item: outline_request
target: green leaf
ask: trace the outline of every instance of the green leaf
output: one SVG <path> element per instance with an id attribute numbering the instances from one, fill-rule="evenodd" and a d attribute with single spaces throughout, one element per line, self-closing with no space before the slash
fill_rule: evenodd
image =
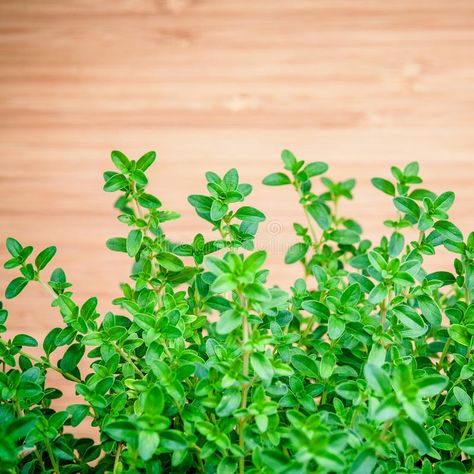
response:
<path id="1" fill-rule="evenodd" d="M 372 251 L 367 254 L 371 265 L 379 272 L 381 272 L 386 269 L 388 264 L 387 263 L 386 259 L 379 253 L 375 251 Z"/>
<path id="2" fill-rule="evenodd" d="M 405 241 L 404 235 L 399 232 L 394 232 L 391 236 L 389 243 L 389 255 L 392 259 L 393 258 L 397 257 L 402 251 L 404 247 Z"/>
<path id="3" fill-rule="evenodd" d="M 304 258 L 308 249 L 307 245 L 303 243 L 296 243 L 289 247 L 285 256 L 284 260 L 286 264 L 291 264 L 296 262 Z"/>
<path id="4" fill-rule="evenodd" d="M 254 273 L 262 266 L 266 259 L 267 255 L 266 251 L 261 250 L 255 252 L 251 254 L 245 259 L 244 263 L 244 267 L 245 271 L 250 271 L 248 272 Z"/>
<path id="5" fill-rule="evenodd" d="M 67 411 L 71 416 L 71 426 L 75 427 L 79 425 L 89 414 L 89 409 L 90 409 L 88 405 L 76 404 L 67 406 Z"/>
<path id="6" fill-rule="evenodd" d="M 124 173 L 128 172 L 129 167 L 130 163 L 129 160 L 126 155 L 119 151 L 115 150 L 111 152 L 111 158 L 118 170 Z"/>
<path id="7" fill-rule="evenodd" d="M 162 204 L 160 200 L 151 194 L 143 193 L 138 197 L 138 204 L 143 207 L 147 209 L 155 209 L 160 208 Z"/>
<path id="8" fill-rule="evenodd" d="M 297 371 L 304 375 L 315 379 L 319 378 L 319 373 L 316 362 L 308 356 L 304 354 L 296 354 L 292 356 L 291 362 Z"/>
<path id="9" fill-rule="evenodd" d="M 325 352 L 322 358 L 320 366 L 320 374 L 322 378 L 326 380 L 330 378 L 336 366 L 336 357 L 333 353 L 328 351 L 329 352 Z"/>
<path id="10" fill-rule="evenodd" d="M 148 183 L 148 179 L 143 171 L 137 169 L 132 173 L 131 173 L 130 177 L 133 182 L 136 183 L 137 188 L 140 189 L 144 188 Z"/>
<path id="11" fill-rule="evenodd" d="M 17 277 L 9 283 L 5 291 L 5 296 L 7 299 L 11 299 L 17 296 L 25 288 L 28 283 L 28 279 L 21 277 Z"/>
<path id="12" fill-rule="evenodd" d="M 353 462 L 349 470 L 349 474 L 371 474 L 376 466 L 377 462 L 376 454 L 372 448 L 365 448 L 359 453 Z"/>
<path id="13" fill-rule="evenodd" d="M 202 211 L 209 212 L 214 201 L 211 197 L 202 195 L 192 195 L 188 196 L 188 202 L 194 207 L 198 210 Z"/>
<path id="14" fill-rule="evenodd" d="M 258 283 L 253 283 L 244 287 L 244 294 L 249 300 L 261 302 L 265 302 L 271 300 L 271 295 L 269 291 L 262 285 Z"/>
<path id="15" fill-rule="evenodd" d="M 18 257 L 23 249 L 22 245 L 15 239 L 11 237 L 10 237 L 6 239 L 6 247 L 11 256 L 15 258 Z"/>
<path id="16" fill-rule="evenodd" d="M 424 428 L 420 425 L 414 422 L 413 420 L 408 419 L 404 420 L 400 423 L 402 433 L 408 446 L 413 447 L 418 450 L 421 455 L 428 453 L 431 449 L 431 443 L 429 438 Z"/>
<path id="17" fill-rule="evenodd" d="M 442 315 L 440 310 L 438 306 L 434 300 L 430 297 L 426 295 L 417 296 L 417 301 L 419 305 L 421 311 L 423 315 L 432 326 L 438 327 L 442 324 Z"/>
<path id="18" fill-rule="evenodd" d="M 417 203 L 413 199 L 406 197 L 395 197 L 394 200 L 395 207 L 401 212 L 406 214 L 412 218 L 417 221 L 420 217 L 420 209 Z"/>
<path id="19" fill-rule="evenodd" d="M 273 173 L 267 176 L 263 179 L 263 184 L 269 186 L 279 186 L 288 184 L 292 183 L 289 177 L 283 173 L 279 172 L 276 173 Z"/>
<path id="20" fill-rule="evenodd" d="M 474 409 L 472 405 L 470 404 L 463 404 L 460 409 L 458 413 L 458 417 L 459 421 L 468 423 L 474 421 Z"/>
<path id="21" fill-rule="evenodd" d="M 389 195 L 391 196 L 395 196 L 395 186 L 389 181 L 385 179 L 381 178 L 373 178 L 371 181 L 374 187 L 375 187 L 384 193 Z"/>
<path id="22" fill-rule="evenodd" d="M 448 378 L 444 376 L 440 375 L 430 375 L 422 378 L 416 382 L 418 389 L 418 396 L 423 397 L 433 397 L 437 395 L 447 386 L 448 382 Z"/>
<path id="23" fill-rule="evenodd" d="M 442 282 L 443 286 L 445 285 L 449 285 L 453 284 L 456 280 L 453 274 L 449 272 L 443 271 L 437 271 L 439 272 L 434 272 L 426 276 L 426 280 L 430 281 L 437 280 L 441 282 Z"/>
<path id="24" fill-rule="evenodd" d="M 371 304 L 378 304 L 382 302 L 386 297 L 388 293 L 388 291 L 387 287 L 383 284 L 380 284 L 376 286 L 370 291 L 368 299 Z"/>
<path id="25" fill-rule="evenodd" d="M 373 418 L 377 421 L 382 423 L 390 420 L 394 419 L 399 416 L 400 411 L 401 407 L 397 399 L 394 394 L 384 398 L 384 400 L 380 403 L 375 411 Z"/>
<path id="26" fill-rule="evenodd" d="M 377 394 L 381 396 L 389 394 L 391 390 L 391 386 L 389 378 L 385 371 L 381 368 L 372 364 L 366 364 L 364 368 L 364 374 L 368 384 Z"/>
<path id="27" fill-rule="evenodd" d="M 415 161 L 408 163 L 405 167 L 403 172 L 406 177 L 410 177 L 417 176 L 419 172 L 419 163 Z"/>
<path id="28" fill-rule="evenodd" d="M 341 319 L 336 316 L 332 315 L 329 317 L 328 324 L 328 333 L 329 337 L 331 340 L 335 340 L 339 338 L 344 332 L 345 328 L 345 322 Z"/>
<path id="29" fill-rule="evenodd" d="M 233 474 L 237 471 L 238 467 L 237 463 L 235 459 L 230 457 L 223 457 L 219 463 L 217 467 L 216 474 Z M 256 416 L 256 420 L 257 422 L 257 418 Z"/>
<path id="30" fill-rule="evenodd" d="M 12 344 L 17 347 L 21 347 L 25 346 L 30 347 L 36 347 L 38 346 L 38 342 L 32 337 L 28 335 L 24 334 L 19 334 L 14 337 L 12 341 Z"/>
<path id="31" fill-rule="evenodd" d="M 74 370 L 77 366 L 83 356 L 85 351 L 85 347 L 81 344 L 74 344 L 69 346 L 60 362 L 60 368 L 66 372 L 70 372 Z"/>
<path id="32" fill-rule="evenodd" d="M 408 329 L 414 331 L 414 337 L 418 337 L 426 332 L 427 328 L 422 318 L 414 309 L 407 305 L 399 305 L 392 309 L 402 324 Z"/>
<path id="33" fill-rule="evenodd" d="M 126 188 L 128 185 L 128 181 L 127 179 L 124 175 L 120 174 L 115 174 L 106 181 L 103 188 L 105 192 L 112 192 Z"/>
<path id="34" fill-rule="evenodd" d="M 470 345 L 470 341 L 471 337 L 467 329 L 463 326 L 459 324 L 451 324 L 448 330 L 449 336 L 456 342 L 462 345 L 467 347 Z"/>
<path id="35" fill-rule="evenodd" d="M 239 176 L 237 170 L 233 168 L 228 171 L 227 171 L 222 180 L 225 187 L 228 191 L 233 191 L 237 189 L 239 181 Z"/>
<path id="36" fill-rule="evenodd" d="M 210 212 L 210 217 L 212 221 L 218 221 L 222 219 L 224 217 L 228 210 L 228 205 L 218 200 L 214 200 L 211 207 Z"/>
<path id="37" fill-rule="evenodd" d="M 331 223 L 331 217 L 329 212 L 327 208 L 322 204 L 318 202 L 314 202 L 306 208 L 309 213 L 317 223 L 322 230 L 326 230 L 330 227 Z"/>
<path id="38" fill-rule="evenodd" d="M 442 235 L 445 239 L 450 240 L 456 242 L 463 242 L 463 235 L 461 231 L 452 223 L 448 221 L 444 220 L 440 220 L 433 225 L 434 229 Z"/>
<path id="39" fill-rule="evenodd" d="M 153 164 L 156 159 L 156 152 L 154 151 L 149 151 L 139 158 L 136 165 L 137 169 L 142 170 L 140 171 L 145 171 Z"/>
<path id="40" fill-rule="evenodd" d="M 162 252 L 156 255 L 156 259 L 161 266 L 167 270 L 175 272 L 182 270 L 184 268 L 184 264 L 179 258 L 172 254 L 168 252 Z"/>
<path id="41" fill-rule="evenodd" d="M 344 463 L 344 459 L 336 453 L 329 450 L 325 450 L 320 452 L 315 455 L 315 459 L 319 466 L 320 466 L 327 472 L 343 472 L 345 469 Z"/>
<path id="42" fill-rule="evenodd" d="M 186 439 L 182 433 L 176 430 L 166 430 L 160 433 L 160 446 L 170 451 L 177 451 L 182 450 L 187 448 L 188 446 Z"/>
<path id="43" fill-rule="evenodd" d="M 242 322 L 242 316 L 238 310 L 234 309 L 229 309 L 221 314 L 219 320 L 217 321 L 216 328 L 217 333 L 223 335 L 228 334 L 237 328 L 241 326 Z"/>
<path id="44" fill-rule="evenodd" d="M 115 237 L 117 238 L 112 238 L 107 240 L 106 244 L 107 248 L 113 251 L 126 253 L 127 251 L 127 239 L 122 237 Z"/>
<path id="45" fill-rule="evenodd" d="M 356 400 L 359 396 L 359 389 L 357 383 L 353 381 L 346 381 L 348 382 L 343 382 L 337 385 L 335 390 L 338 395 L 343 398 L 350 400 Z"/>
<path id="46" fill-rule="evenodd" d="M 240 390 L 234 389 L 230 389 L 225 392 L 216 408 L 216 414 L 220 417 L 226 417 L 232 414 L 236 410 L 240 407 L 241 399 L 241 395 Z"/>
<path id="47" fill-rule="evenodd" d="M 273 376 L 273 368 L 271 364 L 267 358 L 263 353 L 259 352 L 253 352 L 250 356 L 250 362 L 253 369 L 258 376 L 263 380 L 269 383 Z"/>
<path id="48" fill-rule="evenodd" d="M 162 389 L 158 385 L 154 385 L 147 394 L 145 399 L 144 408 L 144 413 L 151 416 L 156 416 L 161 414 L 164 408 L 164 395 Z"/>
<path id="49" fill-rule="evenodd" d="M 104 430 L 110 437 L 116 441 L 123 441 L 129 443 L 134 442 L 137 438 L 138 433 L 136 425 L 128 421 L 119 421 L 110 423 L 105 426 Z"/>
<path id="50" fill-rule="evenodd" d="M 307 175 L 308 178 L 316 176 L 323 174 L 328 170 L 328 166 L 326 163 L 322 162 L 311 162 L 313 163 L 309 163 L 303 168 L 303 172 Z"/>
<path id="51" fill-rule="evenodd" d="M 294 171 L 297 163 L 297 159 L 296 158 L 291 151 L 287 150 L 283 150 L 281 153 L 281 158 L 284 164 L 285 169 L 289 170 L 290 171 Z"/>
<path id="52" fill-rule="evenodd" d="M 474 456 L 474 437 L 470 437 L 463 440 L 458 443 L 458 446 L 462 451 L 470 456 Z"/>
<path id="53" fill-rule="evenodd" d="M 55 246 L 50 246 L 39 253 L 35 260 L 35 264 L 38 271 L 39 271 L 45 268 L 55 255 L 57 250 Z"/>
<path id="54" fill-rule="evenodd" d="M 437 209 L 446 212 L 451 208 L 453 204 L 455 199 L 455 194 L 450 191 L 442 193 L 439 197 L 435 198 L 434 205 L 435 209 Z"/>
<path id="55" fill-rule="evenodd" d="M 289 473 L 294 474 L 298 474 L 302 472 L 302 466 L 298 465 L 294 466 L 294 465 L 285 453 L 280 451 L 277 449 L 262 449 L 260 454 L 263 464 L 267 467 L 270 473 L 281 474 L 285 474 Z"/>
<path id="56" fill-rule="evenodd" d="M 62 294 L 58 298 L 58 304 L 62 313 L 63 313 L 68 320 L 75 319 L 77 315 L 78 311 L 78 309 L 77 305 L 73 302 L 71 298 Z"/>
<path id="57" fill-rule="evenodd" d="M 140 430 L 138 438 L 138 450 L 140 458 L 146 461 L 150 460 L 153 456 L 160 443 L 160 437 L 158 433 L 154 431 L 146 430 Z"/>
<path id="58" fill-rule="evenodd" d="M 321 319 L 327 319 L 329 316 L 329 310 L 327 306 L 320 302 L 312 300 L 307 300 L 302 303 L 302 308 L 307 311 Z"/>
<path id="59" fill-rule="evenodd" d="M 237 282 L 231 274 L 226 273 L 217 277 L 215 281 L 212 283 L 211 288 L 213 292 L 218 293 L 223 293 L 234 290 L 237 286 Z"/>
<path id="60" fill-rule="evenodd" d="M 361 296 L 361 291 L 360 287 L 358 283 L 354 283 L 347 287 L 344 291 L 340 299 L 341 304 L 345 306 L 354 306 L 358 303 Z"/>
<path id="61" fill-rule="evenodd" d="M 234 217 L 242 221 L 257 223 L 261 222 L 265 220 L 265 215 L 260 211 L 252 207 L 248 206 L 244 206 L 239 208 L 235 214 Z"/>
<path id="62" fill-rule="evenodd" d="M 352 230 L 346 229 L 337 229 L 330 232 L 329 238 L 334 241 L 340 244 L 345 245 L 351 245 L 356 243 L 361 239 L 358 233 Z"/>
<path id="63" fill-rule="evenodd" d="M 22 417 L 17 419 L 12 423 L 8 427 L 8 438 L 12 440 L 18 440 L 27 436 L 29 432 L 33 429 L 37 421 L 37 417 L 32 415 L 23 415 Z"/>
<path id="64" fill-rule="evenodd" d="M 126 245 L 127 252 L 130 257 L 135 257 L 139 251 L 141 246 L 143 235 L 141 230 L 135 229 L 129 232 L 129 234 L 127 238 Z"/>

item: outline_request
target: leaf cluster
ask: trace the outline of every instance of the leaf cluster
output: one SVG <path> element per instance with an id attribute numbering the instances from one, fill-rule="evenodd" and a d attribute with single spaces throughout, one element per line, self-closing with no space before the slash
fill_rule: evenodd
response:
<path id="1" fill-rule="evenodd" d="M 28 334 L 7 335 L 8 312 L 0 302 L 0 461 L 0 472 L 107 473 L 201 472 L 223 474 L 416 473 L 425 474 L 474 472 L 474 361 L 470 354 L 474 343 L 474 233 L 465 236 L 448 216 L 455 197 L 450 190 L 439 195 L 421 187 L 418 163 L 409 163 L 403 170 L 393 166 L 391 179 L 374 177 L 372 184 L 392 199 L 393 218 L 384 222 L 388 233 L 375 244 L 364 238 L 360 223 L 339 214 L 339 201 L 352 198 L 355 180 L 336 182 L 327 177 L 328 165 L 321 162 L 304 163 L 287 150 L 281 154 L 284 170 L 264 177 L 264 185 L 294 187 L 305 221 L 294 224 L 297 241 L 286 250 L 285 263 L 301 265 L 302 274 L 287 291 L 267 284 L 266 252 L 255 248 L 255 237 L 265 214 L 245 202 L 253 187 L 242 183 L 235 168 L 221 176 L 208 171 L 206 193 L 188 196 L 189 203 L 214 232 L 212 241 L 199 234 L 180 244 L 168 239 L 163 228 L 179 214 L 162 208 L 161 200 L 147 192 L 147 170 L 157 158 L 153 151 L 134 161 L 118 150 L 111 153 L 116 170 L 104 172 L 104 191 L 119 193 L 115 204 L 124 234 L 107 240 L 107 247 L 132 259 L 130 281 L 120 284 L 120 291 L 108 310 L 100 315 L 96 296 L 79 302 L 63 269 L 50 269 L 57 249 L 51 246 L 33 256 L 33 248 L 8 237 L 6 268 L 20 271 L 4 290 L 7 300 L 18 296 L 29 284 L 39 284 L 48 292 L 58 323 L 40 342 Z M 61 410 L 54 409 L 63 392 L 48 384 L 49 371 L 60 373 L 74 388 L 81 401 Z M 443 247 L 453 255 L 453 268 L 431 272 L 425 271 L 425 261 Z M 77 437 L 76 428 L 85 422 L 93 425 L 99 439 Z"/>

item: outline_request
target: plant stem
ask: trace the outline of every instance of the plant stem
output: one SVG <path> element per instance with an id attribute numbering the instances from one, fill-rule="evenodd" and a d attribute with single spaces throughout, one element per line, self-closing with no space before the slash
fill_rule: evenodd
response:
<path id="1" fill-rule="evenodd" d="M 39 274 L 38 276 L 38 280 L 37 280 L 43 288 L 45 288 L 48 293 L 50 294 L 53 299 L 53 300 L 57 299 L 58 295 L 52 288 L 39 277 Z"/>
<path id="2" fill-rule="evenodd" d="M 119 443 L 117 447 L 117 449 L 114 460 L 113 470 L 113 474 L 117 474 L 118 470 L 118 464 L 120 460 L 121 450 L 122 452 L 123 444 L 121 443 Z"/>
<path id="3" fill-rule="evenodd" d="M 314 243 L 315 247 L 317 245 L 318 241 L 309 213 L 306 207 L 306 204 L 302 204 L 303 209 L 308 225 L 309 230 L 312 236 Z M 298 193 L 301 199 L 303 198 L 303 194 L 301 190 L 297 186 L 296 182 L 292 182 L 295 189 Z"/>
<path id="4" fill-rule="evenodd" d="M 126 352 L 114 342 L 111 342 L 111 344 L 119 354 L 125 360 L 132 365 L 136 373 L 144 379 L 145 375 L 138 367 Z"/>
<path id="5" fill-rule="evenodd" d="M 42 470 L 42 472 L 45 472 L 46 470 L 46 466 L 45 468 L 44 462 L 42 458 L 42 455 L 37 451 L 39 450 L 35 450 L 34 452 L 37 459 Z"/>
<path id="6" fill-rule="evenodd" d="M 438 362 L 438 369 L 442 368 L 442 365 L 447 355 L 449 348 L 450 345 L 452 341 L 451 337 L 448 337 L 444 346 L 442 353 Z"/>
<path id="7" fill-rule="evenodd" d="M 48 361 L 43 360 L 33 356 L 23 351 L 19 351 L 19 354 L 29 359 L 33 362 L 43 364 L 48 368 L 49 368 L 59 373 L 64 377 L 68 379 L 77 383 L 81 383 L 83 381 L 71 374 L 69 374 L 63 371 L 58 367 L 52 364 Z"/>
<path id="8" fill-rule="evenodd" d="M 51 445 L 50 444 L 48 438 L 44 439 L 45 446 L 51 461 L 53 468 L 54 473 L 56 474 L 60 474 L 60 470 L 59 465 L 52 451 Z"/>
<path id="9" fill-rule="evenodd" d="M 307 207 L 303 205 L 303 208 L 304 212 L 308 225 L 310 232 L 313 238 L 314 244 L 315 245 L 317 245 L 318 241 L 315 230 L 314 229 L 310 216 L 306 208 Z"/>
<path id="10" fill-rule="evenodd" d="M 381 319 L 380 319 L 382 327 L 384 327 L 386 318 L 387 310 L 387 298 L 386 298 L 381 302 L 380 309 L 380 315 Z"/>
<path id="11" fill-rule="evenodd" d="M 246 379 L 248 378 L 249 370 L 249 353 L 245 347 L 245 346 L 249 339 L 249 325 L 247 315 L 248 314 L 244 313 L 242 324 L 242 341 L 243 363 L 242 375 Z M 245 418 L 241 417 L 238 422 L 239 426 L 239 446 L 243 451 L 245 448 L 244 432 L 246 423 Z M 244 382 L 242 386 L 242 391 L 241 408 L 245 409 L 247 405 L 248 390 L 249 386 L 247 382 Z M 239 459 L 239 470 L 240 474 L 245 473 L 245 453 L 244 456 Z M 245 306 L 243 297 L 240 293 L 240 298 L 242 306 Z"/>
<path id="12" fill-rule="evenodd" d="M 301 339 L 303 340 L 307 337 L 313 326 L 315 322 L 315 317 L 313 314 L 309 319 L 308 323 L 303 333 L 302 334 Z"/>
<path id="13" fill-rule="evenodd" d="M 194 449 L 197 453 L 196 457 L 198 462 L 199 468 L 202 473 L 205 473 L 205 470 L 204 465 L 202 461 L 201 454 L 201 449 L 198 445 L 194 444 L 191 447 L 191 449 Z"/>
<path id="14" fill-rule="evenodd" d="M 143 214 L 140 206 L 136 197 L 135 198 L 136 191 L 136 187 L 134 183 L 132 186 L 132 199 L 135 205 L 138 217 L 141 219 L 143 218 Z"/>

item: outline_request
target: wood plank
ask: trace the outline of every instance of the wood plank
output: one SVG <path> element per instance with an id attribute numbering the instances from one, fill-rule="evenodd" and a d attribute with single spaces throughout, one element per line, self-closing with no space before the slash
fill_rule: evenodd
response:
<path id="1" fill-rule="evenodd" d="M 382 221 L 394 214 L 390 201 L 369 185 L 371 176 L 388 176 L 389 166 L 419 159 L 426 186 L 440 192 L 449 189 L 458 193 L 452 216 L 464 232 L 473 228 L 474 194 L 472 179 L 474 168 L 474 3 L 469 0 L 434 0 L 383 2 L 372 0 L 260 0 L 256 1 L 180 0 L 157 1 L 151 0 L 3 0 L 0 4 L 0 239 L 12 235 L 39 248 L 55 243 L 58 247 L 57 264 L 65 267 L 80 300 L 97 293 L 102 311 L 110 309 L 120 281 L 128 278 L 128 260 L 105 249 L 104 242 L 109 237 L 126 233 L 114 218 L 113 197 L 102 192 L 101 172 L 109 167 L 109 152 L 118 148 L 135 157 L 151 148 L 159 151 L 158 165 L 151 173 L 151 189 L 159 195 L 166 207 L 180 212 L 183 218 L 166 226 L 174 240 L 189 241 L 197 230 L 209 235 L 209 228 L 186 203 L 186 195 L 204 191 L 204 171 L 211 169 L 221 173 L 234 165 L 255 190 L 250 201 L 269 216 L 256 243 L 270 251 L 271 282 L 287 287 L 298 274 L 298 268 L 283 266 L 284 251 L 295 239 L 290 225 L 302 215 L 290 190 L 259 187 L 262 177 L 280 167 L 279 152 L 288 147 L 303 159 L 328 161 L 331 175 L 338 179 L 354 177 L 358 180 L 354 201 L 343 204 L 342 211 L 362 221 L 367 237 L 376 241 L 383 231 Z M 17 300 L 9 302 L 11 333 L 30 332 L 42 340 L 46 332 L 58 323 L 58 314 L 49 308 L 48 296 L 32 286 Z M 0 287 L 4 289 L 13 273 L 0 269 Z M 439 265 L 449 269 L 451 258 L 441 253 Z M 0 248 L 1 261 L 7 259 L 4 247 Z M 71 389 L 62 404 L 71 400 Z"/>

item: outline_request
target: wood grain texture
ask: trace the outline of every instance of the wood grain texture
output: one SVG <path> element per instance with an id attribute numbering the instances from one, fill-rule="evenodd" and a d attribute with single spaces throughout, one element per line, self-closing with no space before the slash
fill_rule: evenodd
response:
<path id="1" fill-rule="evenodd" d="M 280 167 L 279 152 L 288 147 L 303 159 L 328 161 L 333 177 L 358 179 L 354 201 L 345 203 L 341 210 L 363 222 L 368 238 L 377 239 L 383 230 L 382 220 L 392 215 L 392 203 L 369 185 L 371 176 L 387 176 L 389 166 L 419 159 L 426 186 L 439 192 L 449 189 L 458 193 L 452 216 L 464 232 L 473 228 L 474 194 L 474 3 L 470 0 L 395 0 L 257 0 L 253 1 L 191 0 L 0 0 L 0 238 L 11 235 L 38 248 L 55 243 L 58 247 L 57 264 L 65 268 L 80 301 L 97 293 L 101 310 L 109 310 L 119 282 L 128 276 L 128 259 L 105 250 L 105 239 L 126 232 L 114 218 L 113 196 L 102 193 L 101 171 L 108 168 L 110 149 L 121 149 L 134 158 L 150 149 L 157 149 L 160 160 L 151 174 L 151 189 L 159 195 L 166 207 L 180 212 L 183 218 L 165 226 L 172 238 L 189 241 L 197 230 L 208 234 L 208 227 L 187 204 L 185 196 L 205 190 L 203 173 L 210 169 L 221 172 L 236 165 L 243 179 L 256 187 L 250 202 L 265 211 L 269 220 L 262 228 L 259 245 L 272 251 L 269 261 L 271 281 L 287 286 L 300 269 L 282 265 L 285 248 L 294 241 L 291 224 L 301 216 L 292 190 L 259 187 L 260 178 Z M 57 311 L 49 309 L 49 297 L 31 285 L 19 300 L 9 301 L 11 333 L 30 332 L 42 340 L 46 332 L 58 323 Z M 13 273 L 0 270 L 2 292 Z M 439 263 L 447 269 L 451 261 L 441 254 Z M 7 259 L 2 245 L 0 258 Z"/>

